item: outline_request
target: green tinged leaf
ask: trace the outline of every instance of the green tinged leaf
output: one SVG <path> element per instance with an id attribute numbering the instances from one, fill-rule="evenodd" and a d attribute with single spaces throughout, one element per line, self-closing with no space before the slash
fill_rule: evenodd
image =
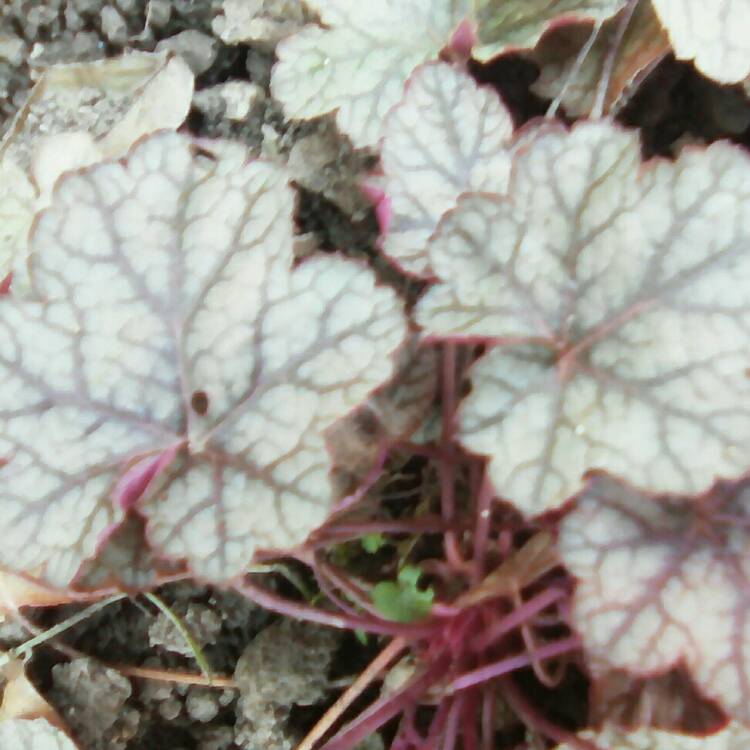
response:
<path id="1" fill-rule="evenodd" d="M 368 634 L 360 629 L 355 629 L 354 632 L 355 637 L 359 643 L 365 646 L 368 644 Z"/>
<path id="2" fill-rule="evenodd" d="M 414 566 L 405 566 L 399 570 L 396 582 L 384 581 L 375 585 L 371 591 L 371 598 L 376 608 L 384 618 L 392 621 L 405 623 L 421 619 L 429 615 L 435 592 L 430 588 L 423 590 L 418 589 L 417 585 L 421 575 L 421 570 Z"/>
<path id="3" fill-rule="evenodd" d="M 372 554 L 376 552 L 385 544 L 385 540 L 382 534 L 378 533 L 370 533 L 362 537 L 361 542 L 363 549 L 368 553 Z"/>

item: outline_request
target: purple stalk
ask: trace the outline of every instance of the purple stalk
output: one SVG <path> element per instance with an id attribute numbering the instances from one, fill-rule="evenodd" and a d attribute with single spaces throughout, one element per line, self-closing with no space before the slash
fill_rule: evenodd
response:
<path id="1" fill-rule="evenodd" d="M 392 718 L 402 712 L 422 695 L 447 667 L 447 661 L 443 660 L 434 664 L 409 682 L 397 692 L 380 698 L 324 745 L 320 750 L 349 750 L 360 741 L 371 735 Z"/>
<path id="2" fill-rule="evenodd" d="M 445 729 L 443 733 L 443 741 L 442 750 L 454 750 L 457 742 L 459 729 L 459 721 L 461 716 L 463 705 L 463 696 L 459 694 L 451 703 L 450 709 L 448 712 Z"/>
<path id="3" fill-rule="evenodd" d="M 479 584 L 484 574 L 487 542 L 489 538 L 491 519 L 491 506 L 494 495 L 494 491 L 486 470 L 483 475 L 478 493 L 476 507 L 476 524 L 474 536 L 473 556 L 474 568 L 474 582 Z"/>
<path id="4" fill-rule="evenodd" d="M 451 707 L 454 701 L 449 697 L 445 697 L 439 704 L 431 722 L 426 740 L 421 744 L 419 750 L 435 750 L 437 743 L 439 737 L 443 734 Z"/>
<path id="5" fill-rule="evenodd" d="M 479 668 L 466 673 L 456 678 L 448 685 L 447 690 L 453 692 L 464 690 L 504 675 L 519 668 L 529 666 L 534 658 L 544 659 L 553 657 L 581 648 L 581 639 L 577 636 L 572 636 L 562 640 L 553 642 L 538 649 L 534 654 L 522 653 Z"/>
<path id="6" fill-rule="evenodd" d="M 438 467 L 442 516 L 449 528 L 444 535 L 444 547 L 446 560 L 457 570 L 464 570 L 466 567 L 453 526 L 455 522 L 455 482 L 453 462 L 441 460 Z M 456 366 L 455 344 L 448 342 L 443 347 L 441 404 L 442 426 L 440 445 L 442 450 L 450 449 L 453 444 L 455 412 Z"/>
<path id="7" fill-rule="evenodd" d="M 432 624 L 397 623 L 384 620 L 333 613 L 286 599 L 251 583 L 245 582 L 235 584 L 236 590 L 259 605 L 267 609 L 289 617 L 346 630 L 353 630 L 357 629 L 374 634 L 404 637 L 408 639 L 429 638 L 435 634 L 436 626 Z"/>
<path id="8" fill-rule="evenodd" d="M 404 709 L 399 729 L 395 738 L 391 745 L 390 750 L 405 750 L 411 747 L 418 747 L 423 743 L 424 739 L 417 730 L 415 724 L 416 706 L 410 705 Z"/>
<path id="9" fill-rule="evenodd" d="M 380 477 L 389 453 L 389 447 L 387 441 L 382 441 L 379 447 L 377 455 L 372 467 L 355 491 L 349 495 L 341 499 L 331 510 L 331 515 L 339 513 L 349 508 L 360 500 L 367 493 Z"/>
<path id="10" fill-rule="evenodd" d="M 330 583 L 344 593 L 363 610 L 377 619 L 380 619 L 379 612 L 369 599 L 367 592 L 362 589 L 353 582 L 342 575 L 331 565 L 323 561 L 316 564 L 315 572 L 316 578 L 320 584 L 325 584 Z M 326 585 L 326 589 L 324 593 L 330 597 L 330 586 Z M 357 614 L 355 611 L 351 614 Z"/>
<path id="11" fill-rule="evenodd" d="M 336 593 L 334 586 L 317 565 L 313 570 L 316 582 L 320 590 L 332 604 L 348 616 L 358 617 L 359 614 L 355 606 L 346 601 Z"/>
<path id="12" fill-rule="evenodd" d="M 120 508 L 126 512 L 134 508 L 160 475 L 168 468 L 184 445 L 184 441 L 179 441 L 160 452 L 142 457 L 127 469 L 118 481 L 115 487 L 112 500 Z"/>
<path id="13" fill-rule="evenodd" d="M 536 595 L 491 626 L 473 641 L 472 647 L 473 651 L 483 651 L 508 632 L 530 619 L 556 601 L 566 596 L 565 592 L 556 588 L 549 588 Z"/>
<path id="14" fill-rule="evenodd" d="M 567 745 L 578 750 L 604 750 L 594 743 L 583 739 L 572 733 L 548 721 L 527 699 L 510 678 L 506 677 L 501 679 L 503 696 L 513 711 L 528 728 L 551 739 L 557 744 Z"/>
<path id="15" fill-rule="evenodd" d="M 477 737 L 477 716 L 479 705 L 479 698 L 478 691 L 468 691 L 459 695 L 462 700 L 461 723 L 462 750 L 478 750 L 477 746 L 478 742 Z"/>
<path id="16" fill-rule="evenodd" d="M 311 541 L 314 546 L 319 547 L 348 540 L 355 539 L 370 533 L 395 533 L 414 534 L 439 533 L 446 530 L 446 524 L 442 517 L 431 515 L 412 519 L 387 520 L 345 523 L 333 523 L 329 526 L 321 528 L 314 536 Z"/>
<path id="17" fill-rule="evenodd" d="M 481 720 L 481 744 L 482 750 L 493 750 L 494 742 L 495 712 L 496 696 L 493 687 L 485 684 L 482 689 Z"/>
<path id="18" fill-rule="evenodd" d="M 410 456 L 419 456 L 437 462 L 452 462 L 455 458 L 452 446 L 444 446 L 424 445 L 407 441 L 399 441 L 392 445 L 393 449 L 401 453 L 404 453 Z"/>

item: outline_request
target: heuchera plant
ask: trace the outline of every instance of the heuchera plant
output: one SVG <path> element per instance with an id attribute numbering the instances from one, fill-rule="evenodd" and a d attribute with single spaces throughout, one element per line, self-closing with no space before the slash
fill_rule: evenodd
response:
<path id="1" fill-rule="evenodd" d="M 282 170 L 260 161 L 247 162 L 233 151 L 204 155 L 186 138 L 164 133 L 142 142 L 123 163 L 105 163 L 65 177 L 57 187 L 52 206 L 38 218 L 31 240 L 31 276 L 36 299 L 3 298 L 0 305 L 0 369 L 4 386 L 0 398 L 3 497 L 1 564 L 13 570 L 32 573 L 61 588 L 70 584 L 85 559 L 92 556 L 135 506 L 147 519 L 148 540 L 165 556 L 187 560 L 194 574 L 217 582 L 241 573 L 256 550 L 297 544 L 326 517 L 332 498 L 324 430 L 391 375 L 391 355 L 407 333 L 401 307 L 393 291 L 377 286 L 371 271 L 335 256 L 317 257 L 292 268 L 293 196 Z"/>
<path id="2" fill-rule="evenodd" d="M 430 339 L 458 344 L 481 343 L 486 351 L 470 371 L 471 392 L 454 415 L 452 389 L 458 378 L 451 343 L 444 348 L 443 431 L 437 454 L 445 548 L 444 561 L 423 560 L 434 581 L 465 580 L 466 590 L 451 601 L 443 601 L 438 583 L 430 618 L 409 631 L 374 620 L 359 589 L 321 561 L 311 560 L 325 592 L 341 613 L 331 617 L 299 607 L 295 615 L 398 636 L 373 664 L 381 670 L 407 643 L 418 665 L 414 676 L 347 726 L 326 745 L 326 750 L 346 750 L 392 716 L 403 713 L 393 748 L 490 746 L 495 717 L 475 723 L 479 708 L 498 693 L 535 732 L 560 740 L 562 732 L 537 713 L 507 674 L 522 665 L 535 664 L 541 682 L 556 685 L 545 662 L 577 647 L 575 636 L 545 640 L 537 629 L 568 624 L 580 632 L 592 677 L 617 667 L 641 676 L 662 675 L 677 665 L 686 666 L 704 695 L 744 722 L 746 667 L 741 656 L 747 594 L 745 508 L 736 508 L 734 484 L 715 485 L 717 475 L 735 480 L 748 469 L 747 278 L 750 268 L 750 225 L 747 208 L 750 162 L 742 150 L 720 142 L 704 150 L 685 148 L 674 163 L 659 159 L 642 166 L 637 135 L 605 121 L 580 123 L 569 129 L 549 122 L 529 128 L 507 149 L 507 135 L 484 125 L 502 109 L 461 74 L 445 65 L 426 65 L 414 74 L 403 100 L 386 120 L 380 208 L 385 248 L 398 246 L 411 227 L 425 243 L 423 254 L 404 254 L 438 279 L 416 305 L 414 316 Z M 587 489 L 561 529 L 562 560 L 579 581 L 572 620 L 566 617 L 567 582 L 556 570 L 554 554 L 526 577 L 514 567 L 527 548 L 502 550 L 503 530 L 525 528 L 507 518 L 496 527 L 491 511 L 492 488 L 529 518 L 550 512 L 575 499 L 585 473 L 594 468 L 634 484 L 626 511 L 604 492 L 594 509 Z M 461 532 L 454 506 L 455 472 L 462 462 L 452 450 L 454 416 L 457 439 L 469 451 L 489 458 L 485 483 L 475 466 L 469 492 L 476 525 L 472 533 Z M 674 732 L 645 729 L 630 733 L 611 727 L 564 740 L 566 747 L 588 747 L 620 741 L 625 746 L 661 746 Z M 503 152 L 496 156 L 499 176 L 494 191 L 472 192 L 474 161 L 463 154 L 492 153 L 493 140 Z M 438 705 L 425 735 L 419 731 L 414 709 L 429 698 Z M 747 730 L 738 725 L 712 738 L 717 747 L 731 747 Z M 701 593 L 720 596 L 706 621 L 695 617 Z M 293 611 L 261 590 L 247 592 L 281 611 Z M 449 194 L 430 216 L 432 183 Z M 663 515 L 652 498 L 681 492 Z"/>
<path id="3" fill-rule="evenodd" d="M 496 490 L 530 516 L 558 507 L 578 491 L 583 472 L 595 468 L 607 470 L 653 492 L 699 493 L 708 489 L 716 476 L 736 477 L 746 469 L 745 446 L 750 438 L 750 383 L 746 375 L 748 341 L 747 300 L 741 289 L 750 271 L 750 227 L 747 220 L 749 158 L 737 148 L 718 142 L 705 150 L 684 150 L 676 162 L 656 161 L 641 168 L 637 135 L 604 121 L 579 123 L 570 131 L 558 125 L 542 126 L 515 157 L 507 194 L 466 193 L 443 218 L 428 246 L 429 263 L 440 280 L 418 303 L 414 316 L 429 336 L 456 341 L 482 340 L 489 349 L 471 371 L 472 391 L 458 411 L 458 438 L 467 449 L 489 457 L 489 471 Z"/>
<path id="4" fill-rule="evenodd" d="M 664 53 L 664 37 L 628 48 L 627 23 L 660 19 L 678 53 L 721 81 L 739 81 L 749 73 L 734 22 L 747 21 L 745 4 L 722 0 L 720 23 L 703 23 L 697 3 L 656 0 L 639 16 L 636 0 L 453 0 L 368 3 L 308 2 L 322 21 L 281 42 L 271 87 L 291 118 L 333 113 L 356 147 L 380 143 L 381 168 L 364 186 L 376 203 L 384 255 L 427 287 L 412 309 L 421 347 L 394 290 L 377 285 L 373 271 L 333 254 L 293 260 L 294 196 L 281 167 L 248 158 L 241 147 L 162 133 L 146 138 L 120 161 L 98 163 L 61 177 L 29 236 L 31 294 L 4 293 L 0 301 L 0 478 L 3 484 L 0 566 L 64 589 L 147 588 L 173 575 L 227 583 L 277 613 L 391 639 L 305 738 L 299 749 L 347 750 L 395 718 L 392 750 L 492 750 L 499 731 L 524 729 L 529 743 L 590 750 L 598 747 L 738 750 L 748 742 L 750 662 L 747 448 L 750 443 L 750 156 L 728 143 L 683 148 L 674 160 L 641 161 L 638 135 L 607 120 L 532 123 L 514 135 L 510 115 L 495 94 L 446 61 L 487 60 L 509 49 L 532 48 L 544 32 L 573 17 L 608 25 L 592 63 L 626 79 Z M 563 696 L 571 665 L 591 678 L 593 720 L 552 721 L 514 672 L 530 667 L 534 687 Z M 269 590 L 246 573 L 252 560 L 273 562 L 282 555 L 306 566 L 320 589 L 315 605 Z M 392 467 L 419 473 L 418 499 L 404 514 L 388 508 L 407 494 L 377 484 Z M 390 566 L 387 580 L 355 575 L 342 545 L 360 540 L 361 554 L 383 555 Z M 406 440 L 432 401 L 436 347 L 440 348 L 440 427 Z M 37 740 L 68 747 L 51 728 L 5 723 L 0 728 L 14 744 Z M 642 700 L 634 727 L 600 713 L 637 693 Z M 715 733 L 708 739 L 678 735 L 689 707 L 700 702 L 707 722 L 686 729 Z M 353 720 L 346 712 L 367 687 L 384 678 L 384 692 Z M 335 499 L 333 469 L 364 477 L 350 495 Z M 601 111 L 622 87 L 613 83 L 593 104 L 568 97 L 584 111 Z M 418 363 L 389 383 L 397 360 Z M 347 438 L 369 424 L 373 444 Z M 720 50 L 686 32 L 728 41 Z M 566 85 L 553 85 L 564 103 Z"/>

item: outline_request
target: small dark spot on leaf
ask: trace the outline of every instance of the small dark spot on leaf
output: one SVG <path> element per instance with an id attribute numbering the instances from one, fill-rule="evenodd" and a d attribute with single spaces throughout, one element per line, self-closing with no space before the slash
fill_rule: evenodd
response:
<path id="1" fill-rule="evenodd" d="M 205 391 L 199 390 L 193 393 L 191 397 L 191 407 L 196 414 L 203 416 L 207 413 L 209 405 L 209 400 Z"/>

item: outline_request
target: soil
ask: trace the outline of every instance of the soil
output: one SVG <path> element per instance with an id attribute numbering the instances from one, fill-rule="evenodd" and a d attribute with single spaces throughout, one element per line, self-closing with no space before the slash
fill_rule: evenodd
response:
<path id="1" fill-rule="evenodd" d="M 134 677 L 127 667 L 198 674 L 192 650 L 168 617 L 143 598 L 115 602 L 58 639 L 56 646 L 37 649 L 28 669 L 35 684 L 58 711 L 83 750 L 290 750 L 338 693 L 374 655 L 374 643 L 362 644 L 352 635 L 276 618 L 235 593 L 181 582 L 161 588 L 157 594 L 187 628 L 216 675 L 226 678 L 221 687 Z M 4 0 L 0 15 L 0 134 L 26 98 L 36 72 L 53 63 L 93 60 L 130 50 L 172 49 L 182 53 L 196 75 L 196 92 L 185 129 L 199 136 L 235 138 L 256 153 L 285 156 L 298 188 L 299 253 L 340 250 L 368 261 L 386 281 L 405 291 L 408 284 L 373 251 L 378 229 L 372 212 L 354 187 L 357 177 L 376 163 L 372 154 L 353 151 L 329 118 L 303 123 L 289 123 L 269 94 L 269 75 L 274 60 L 271 43 L 226 45 L 214 32 L 212 25 L 221 10 L 221 0 L 19 0 Z M 665 59 L 619 116 L 623 123 L 642 128 L 644 155 L 670 156 L 680 144 L 728 138 L 750 146 L 750 105 L 740 88 L 721 87 L 698 75 L 691 66 Z M 472 65 L 474 77 L 495 87 L 513 112 L 517 126 L 544 113 L 548 103 L 529 92 L 538 71 L 520 56 L 509 56 L 486 66 Z M 68 605 L 24 613 L 37 627 L 46 628 L 81 608 Z M 0 623 L 0 647 L 16 645 L 27 636 L 17 622 Z M 298 2 L 265 2 L 275 10 L 288 6 L 292 15 L 299 14 Z M 373 750 L 384 745 L 378 736 L 365 743 Z"/>

